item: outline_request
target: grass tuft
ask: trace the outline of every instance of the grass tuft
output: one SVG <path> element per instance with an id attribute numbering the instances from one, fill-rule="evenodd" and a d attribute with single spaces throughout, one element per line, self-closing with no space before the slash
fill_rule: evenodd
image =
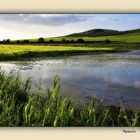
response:
<path id="1" fill-rule="evenodd" d="M 47 92 L 45 97 L 43 96 L 41 86 L 41 81 L 37 92 L 32 91 L 31 88 L 32 83 L 30 78 L 25 82 L 20 81 L 20 73 L 16 74 L 12 72 L 7 76 L 4 72 L 0 70 L 0 126 L 20 126 L 37 127 L 52 126 L 56 127 L 61 126 L 61 127 L 66 126 L 132 126 L 132 127 L 136 126 L 140 126 L 140 113 L 138 112 L 127 110 L 122 106 L 118 108 L 116 107 L 112 107 L 104 106 L 101 100 L 94 98 L 91 101 L 89 105 L 84 105 L 80 106 L 67 97 L 61 96 L 59 94 L 60 84 L 60 80 L 58 76 L 55 76 L 51 87 Z"/>

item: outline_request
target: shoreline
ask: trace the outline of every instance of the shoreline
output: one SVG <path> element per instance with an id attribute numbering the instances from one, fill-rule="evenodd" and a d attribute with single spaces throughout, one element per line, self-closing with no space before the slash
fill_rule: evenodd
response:
<path id="1" fill-rule="evenodd" d="M 124 108 L 123 106 L 118 107 L 110 106 L 104 106 L 101 100 L 94 98 L 90 100 L 90 104 L 86 106 L 80 106 L 69 98 L 65 96 L 61 96 L 60 91 L 60 80 L 58 76 L 54 77 L 53 83 L 47 93 L 46 91 L 47 96 L 43 98 L 41 90 L 39 89 L 35 92 L 30 89 L 31 84 L 30 80 L 22 82 L 18 74 L 14 76 L 11 72 L 7 77 L 1 70 L 0 75 L 1 76 L 0 83 L 1 90 L 0 94 L 1 98 L 1 112 L 0 116 L 1 120 L 0 127 L 15 127 L 19 126 L 26 127 L 62 127 L 66 126 L 79 127 L 107 127 L 118 127 L 125 126 L 130 127 L 139 126 L 140 122 L 139 118 L 140 116 L 140 112 L 133 110 L 132 111 Z"/>
<path id="2" fill-rule="evenodd" d="M 109 50 L 103 51 L 97 50 L 99 51 L 95 50 L 92 50 L 94 51 L 57 51 L 41 52 L 30 51 L 23 53 L 16 53 L 11 55 L 9 54 L 0 54 L 0 62 L 3 61 L 21 61 L 30 60 L 28 61 L 36 59 L 53 58 L 65 57 L 72 56 L 87 55 L 99 55 L 104 54 L 119 53 L 130 52 L 130 51 L 114 50 Z"/>

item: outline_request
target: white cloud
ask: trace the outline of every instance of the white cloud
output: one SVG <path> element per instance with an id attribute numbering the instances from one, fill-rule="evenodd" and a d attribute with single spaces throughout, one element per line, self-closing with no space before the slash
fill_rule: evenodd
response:
<path id="1" fill-rule="evenodd" d="M 84 30 L 84 27 L 81 27 L 81 22 L 74 23 L 70 23 L 59 26 L 45 26 L 41 24 L 26 24 L 23 22 L 1 21 L 0 32 L 0 40 L 7 39 L 7 38 L 12 39 L 20 39 L 33 38 L 46 37 L 50 37 L 61 36 L 76 32 L 80 32 Z"/>
<path id="2" fill-rule="evenodd" d="M 80 32 L 92 29 L 101 28 L 107 29 L 124 30 L 138 28 L 140 28 L 140 14 L 25 14 L 22 13 L 18 14 L 0 14 L 0 40 L 8 38 L 12 39 L 29 38 L 46 37 L 61 36 L 77 32 Z"/>

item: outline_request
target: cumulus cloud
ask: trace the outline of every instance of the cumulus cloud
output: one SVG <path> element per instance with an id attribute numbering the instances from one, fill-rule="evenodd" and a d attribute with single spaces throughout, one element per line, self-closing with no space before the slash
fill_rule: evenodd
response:
<path id="1" fill-rule="evenodd" d="M 5 21 L 17 22 L 21 23 L 32 24 L 49 25 L 50 26 L 63 25 L 67 24 L 80 22 L 85 21 L 91 18 L 95 17 L 95 14 L 0 14 L 0 20 Z"/>

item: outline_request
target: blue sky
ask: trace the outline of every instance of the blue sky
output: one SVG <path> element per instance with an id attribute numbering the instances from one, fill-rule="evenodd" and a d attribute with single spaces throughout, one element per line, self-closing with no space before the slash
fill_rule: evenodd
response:
<path id="1" fill-rule="evenodd" d="M 50 37 L 61 36 L 77 32 L 81 32 L 87 30 L 99 28 L 109 29 L 120 30 L 128 30 L 133 29 L 140 28 L 140 14 L 0 14 L 0 40 L 9 38 L 10 39 L 20 39 L 31 38 L 46 37 Z"/>

